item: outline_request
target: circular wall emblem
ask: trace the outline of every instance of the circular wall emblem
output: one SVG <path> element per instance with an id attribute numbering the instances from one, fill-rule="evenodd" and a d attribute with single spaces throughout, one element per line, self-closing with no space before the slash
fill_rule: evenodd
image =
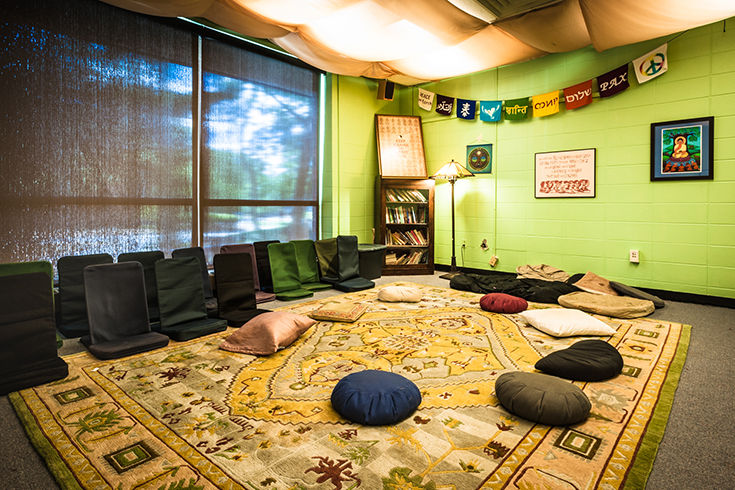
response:
<path id="1" fill-rule="evenodd" d="M 490 160 L 490 156 L 485 148 L 477 148 L 472 151 L 468 157 L 468 163 L 473 171 L 480 171 L 484 170 L 488 167 Z"/>

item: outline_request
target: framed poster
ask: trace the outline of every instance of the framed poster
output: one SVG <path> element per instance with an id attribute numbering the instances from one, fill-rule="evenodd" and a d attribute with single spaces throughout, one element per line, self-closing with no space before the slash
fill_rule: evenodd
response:
<path id="1" fill-rule="evenodd" d="M 655 123 L 651 123 L 651 181 L 664 180 L 680 180 L 713 179 L 714 172 L 713 165 L 714 117 L 706 117 L 692 119 Z"/>
<path id="2" fill-rule="evenodd" d="M 424 179 L 428 178 L 422 133 L 421 116 L 375 115 L 375 121 L 380 175 L 384 178 L 409 178 Z"/>
<path id="3" fill-rule="evenodd" d="M 467 145 L 467 152 L 466 168 L 473 173 L 492 173 L 492 144 L 480 144 L 476 145 Z"/>
<path id="4" fill-rule="evenodd" d="M 575 150 L 541 153 L 535 153 L 535 198 L 584 197 L 595 197 L 596 159 L 596 149 L 581 149 Z"/>

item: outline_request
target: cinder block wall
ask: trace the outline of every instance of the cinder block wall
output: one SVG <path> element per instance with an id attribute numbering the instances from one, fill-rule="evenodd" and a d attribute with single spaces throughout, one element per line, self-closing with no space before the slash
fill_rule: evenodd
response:
<path id="1" fill-rule="evenodd" d="M 545 263 L 572 273 L 591 271 L 607 278 L 635 286 L 722 297 L 735 298 L 735 32 L 724 30 L 722 22 L 674 36 L 597 53 L 592 47 L 424 86 L 427 90 L 444 95 L 477 100 L 499 100 L 543 94 L 593 78 L 634 59 L 668 41 L 669 72 L 639 86 L 631 69 L 629 90 L 607 99 L 594 98 L 592 105 L 558 114 L 524 121 L 493 123 L 466 121 L 421 110 L 416 106 L 417 87 L 401 87 L 394 102 L 376 101 L 376 83 L 370 80 L 339 77 L 338 126 L 332 127 L 338 158 L 331 160 L 339 180 L 333 184 L 340 194 L 339 229 L 359 235 L 361 240 L 371 239 L 374 177 L 378 170 L 373 123 L 374 113 L 396 113 L 422 116 L 429 174 L 451 159 L 464 162 L 467 144 L 493 143 L 493 172 L 460 181 L 455 185 L 457 265 L 490 270 L 489 259 L 494 254 L 500 258 L 495 270 L 512 271 L 519 265 Z M 650 123 L 705 116 L 715 116 L 714 181 L 650 182 Z M 596 148 L 596 198 L 534 199 L 534 153 Z M 450 185 L 439 181 L 436 190 L 436 263 L 449 265 L 451 253 Z M 629 250 L 640 250 L 640 264 L 629 263 Z M 480 250 L 482 239 L 487 240 L 489 251 Z"/>

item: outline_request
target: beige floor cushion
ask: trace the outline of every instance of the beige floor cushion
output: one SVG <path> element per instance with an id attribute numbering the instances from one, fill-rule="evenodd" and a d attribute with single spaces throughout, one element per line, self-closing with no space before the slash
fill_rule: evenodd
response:
<path id="1" fill-rule="evenodd" d="M 614 296 L 584 292 L 574 292 L 558 297 L 559 304 L 567 308 L 573 308 L 590 313 L 598 314 L 616 318 L 621 318 L 625 319 L 642 317 L 648 315 L 654 311 L 655 307 L 652 301 L 623 296 Z"/>

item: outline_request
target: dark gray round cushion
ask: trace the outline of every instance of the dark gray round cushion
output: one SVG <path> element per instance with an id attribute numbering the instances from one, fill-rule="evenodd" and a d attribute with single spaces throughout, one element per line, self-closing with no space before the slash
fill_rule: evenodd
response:
<path id="1" fill-rule="evenodd" d="M 562 426 L 575 424 L 584 420 L 588 417 L 592 405 L 581 389 L 569 382 L 556 377 L 545 374 L 514 371 L 502 374 L 495 383 L 495 392 L 499 401 L 508 411 L 525 419 L 546 425 Z"/>
<path id="2" fill-rule="evenodd" d="M 623 358 L 616 348 L 608 343 L 600 340 L 584 340 L 578 342 L 566 349 L 552 353 L 541 359 L 535 364 L 535 368 L 548 374 L 568 379 L 580 381 L 599 381 L 609 379 L 616 376 L 623 370 Z"/>
<path id="3" fill-rule="evenodd" d="M 391 372 L 375 370 L 367 370 L 348 375 L 339 381 L 333 390 L 331 400 L 334 409 L 341 415 L 350 421 L 365 425 L 387 425 L 396 423 L 406 418 L 414 412 L 421 402 L 421 394 L 418 388 L 413 382 L 402 376 Z"/>

